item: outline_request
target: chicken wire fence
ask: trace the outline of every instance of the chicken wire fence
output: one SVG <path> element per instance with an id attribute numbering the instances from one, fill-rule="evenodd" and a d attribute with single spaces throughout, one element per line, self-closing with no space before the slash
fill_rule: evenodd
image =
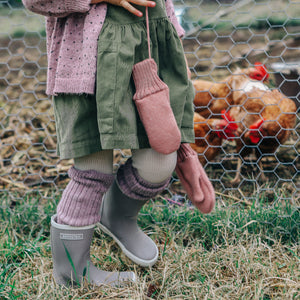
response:
<path id="1" fill-rule="evenodd" d="M 299 208 L 300 186 L 299 172 L 300 168 L 299 154 L 300 150 L 299 108 L 300 33 L 300 1 L 219 1 L 181 0 L 174 2 L 175 10 L 179 20 L 186 31 L 183 43 L 193 80 L 204 79 L 213 82 L 221 82 L 238 68 L 248 68 L 259 62 L 266 65 L 270 76 L 268 86 L 272 89 L 278 89 L 297 104 L 297 112 L 293 112 L 296 120 L 294 127 L 290 131 L 289 138 L 271 155 L 261 154 L 258 159 L 252 155 L 242 156 L 236 149 L 236 136 L 231 140 L 224 140 L 219 154 L 205 164 L 205 168 L 216 190 L 217 201 L 226 207 L 228 200 L 249 204 L 262 198 L 273 203 L 280 200 L 286 200 Z M 60 160 L 56 155 L 56 135 L 51 98 L 45 94 L 47 64 L 44 22 L 44 18 L 26 11 L 20 2 L 13 0 L 0 0 L 0 164 L 1 168 L 0 189 L 4 197 L 0 206 L 4 208 L 12 205 L 26 194 L 34 194 L 42 201 L 58 197 L 68 181 L 67 171 L 72 164 L 72 160 Z M 187 197 L 175 173 L 173 178 L 163 197 L 169 200 L 169 205 L 188 205 Z M 115 150 L 114 163 L 116 167 L 130 156 L 130 150 Z M 235 176 L 239 157 L 242 157 L 241 181 L 234 185 L 231 180 Z M 262 180 L 261 174 L 266 175 L 267 181 Z M 210 148 L 219 147 L 211 143 Z M 211 135 L 213 129 L 206 134 Z"/>

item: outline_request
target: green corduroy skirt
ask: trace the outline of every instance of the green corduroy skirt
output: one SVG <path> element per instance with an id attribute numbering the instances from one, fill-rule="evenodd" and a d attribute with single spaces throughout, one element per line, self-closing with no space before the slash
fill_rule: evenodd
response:
<path id="1" fill-rule="evenodd" d="M 99 37 L 98 44 L 96 90 L 95 95 L 78 95 L 62 94 L 54 97 L 54 108 L 58 141 L 57 146 L 58 155 L 63 159 L 73 158 L 83 156 L 106 149 L 138 149 L 150 147 L 146 133 L 133 101 L 133 96 L 135 92 L 135 87 L 132 77 L 132 69 L 135 64 L 148 58 L 147 37 L 145 18 L 136 17 L 119 6 L 108 5 L 107 15 Z M 173 25 L 165 14 L 164 0 L 158 0 L 156 7 L 149 9 L 151 48 L 151 54 L 158 66 L 158 76 L 169 86 L 171 106 L 178 126 L 181 132 L 182 142 L 194 142 L 193 117 L 193 105 L 194 91 L 191 81 L 187 78 L 186 64 L 182 44 Z"/>

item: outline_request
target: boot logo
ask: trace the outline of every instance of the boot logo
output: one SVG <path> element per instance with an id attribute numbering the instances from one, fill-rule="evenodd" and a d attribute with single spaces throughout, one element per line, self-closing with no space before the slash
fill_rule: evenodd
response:
<path id="1" fill-rule="evenodd" d="M 60 233 L 60 239 L 63 240 L 83 240 L 83 234 L 72 234 L 64 233 Z"/>

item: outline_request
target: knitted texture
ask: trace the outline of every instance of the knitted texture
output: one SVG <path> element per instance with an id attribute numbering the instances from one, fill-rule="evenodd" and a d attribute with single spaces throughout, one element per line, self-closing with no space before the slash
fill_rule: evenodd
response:
<path id="1" fill-rule="evenodd" d="M 38 1 L 34 0 L 22 0 L 23 4 L 28 10 L 42 15 L 47 16 L 46 23 L 48 65 L 47 88 L 46 94 L 51 95 L 56 95 L 60 93 L 79 94 L 83 93 L 90 94 L 94 94 L 95 90 L 97 50 L 97 41 L 105 19 L 107 10 L 107 4 L 103 2 L 96 5 L 90 5 L 90 0 L 76 0 L 72 1 L 68 0 L 42 0 Z M 165 4 L 167 16 L 173 24 L 179 36 L 182 37 L 184 32 L 176 17 L 172 0 L 166 0 Z"/>
<path id="2" fill-rule="evenodd" d="M 125 195 L 133 199 L 138 200 L 148 200 L 154 197 L 164 190 L 168 185 L 170 181 L 170 178 L 158 184 L 150 183 L 141 178 L 138 173 L 136 169 L 132 165 L 132 161 L 130 157 L 125 164 L 120 167 L 117 173 L 117 182 L 120 189 Z"/>
<path id="3" fill-rule="evenodd" d="M 155 61 L 151 58 L 150 58 L 134 65 L 132 73 L 136 88 L 136 91 L 133 97 L 141 120 L 143 124 L 148 137 L 149 142 L 152 148 L 158 152 L 164 154 L 169 154 L 175 151 L 179 148 L 181 140 L 181 134 L 170 104 L 169 93 L 169 87 L 157 76 L 157 66 Z"/>
<path id="4" fill-rule="evenodd" d="M 177 174 L 187 193 L 189 198 L 196 207 L 203 213 L 209 213 L 214 208 L 215 202 L 215 194 L 214 189 L 205 171 L 199 161 L 197 153 L 191 148 L 190 144 L 182 143 L 177 153 L 177 164 L 175 169 Z"/>
<path id="5" fill-rule="evenodd" d="M 44 15 L 50 15 L 53 17 L 64 17 L 72 13 L 86 13 L 90 8 L 90 0 L 73 1 L 69 0 L 60 1 L 56 0 L 46 1 L 48 0 L 33 1 L 35 2 L 34 4 L 32 0 L 23 0 L 23 3 L 25 7 L 36 13 Z"/>
<path id="6" fill-rule="evenodd" d="M 68 174 L 71 179 L 63 193 L 57 208 L 57 223 L 70 225 L 76 227 L 91 225 L 100 221 L 100 215 L 99 213 L 103 195 L 111 185 L 114 179 L 114 175 L 101 173 L 93 170 L 86 171 L 82 171 L 73 167 L 69 170 Z"/>
<path id="7" fill-rule="evenodd" d="M 136 88 L 136 92 L 133 98 L 135 100 L 139 100 L 147 96 L 165 89 L 168 89 L 168 86 L 161 80 L 157 74 L 157 65 L 153 59 L 147 59 L 143 61 L 134 65 L 133 69 L 133 73 L 132 73 Z"/>

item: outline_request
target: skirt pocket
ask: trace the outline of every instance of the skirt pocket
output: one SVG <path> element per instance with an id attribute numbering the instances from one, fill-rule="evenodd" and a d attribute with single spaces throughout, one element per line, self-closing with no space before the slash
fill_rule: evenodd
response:
<path id="1" fill-rule="evenodd" d="M 115 99 L 117 76 L 118 43 L 110 40 L 100 40 L 98 43 L 97 72 L 96 93 L 96 97 L 97 101 L 101 101 L 101 105 L 97 105 L 98 122 L 99 128 L 100 133 L 105 134 L 112 134 L 113 132 L 114 115 Z"/>

